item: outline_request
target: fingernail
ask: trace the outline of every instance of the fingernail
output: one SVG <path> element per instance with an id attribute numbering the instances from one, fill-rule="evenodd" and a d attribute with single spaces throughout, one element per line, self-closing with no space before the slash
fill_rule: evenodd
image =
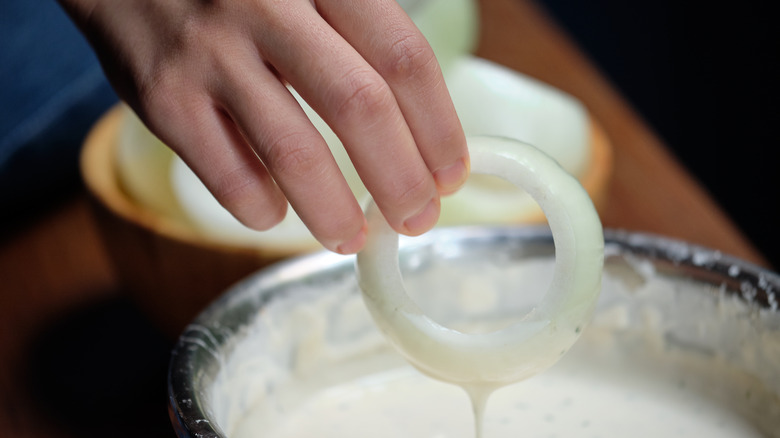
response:
<path id="1" fill-rule="evenodd" d="M 438 197 L 431 200 L 421 211 L 404 222 L 404 227 L 409 235 L 416 235 L 421 234 L 433 227 L 436 223 L 439 215 L 439 202 Z"/>
<path id="2" fill-rule="evenodd" d="M 451 194 L 459 188 L 468 177 L 468 167 L 464 159 L 460 159 L 453 164 L 438 170 L 434 172 L 434 178 L 439 192 L 443 195 Z"/>
<path id="3" fill-rule="evenodd" d="M 357 253 L 358 251 L 362 249 L 366 241 L 367 233 L 367 229 L 365 224 L 358 233 L 351 239 L 343 243 L 337 247 L 336 252 L 344 255 Z"/>

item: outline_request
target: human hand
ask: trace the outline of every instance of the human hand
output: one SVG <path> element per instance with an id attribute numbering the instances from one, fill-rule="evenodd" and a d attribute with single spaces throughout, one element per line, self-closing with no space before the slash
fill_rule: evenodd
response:
<path id="1" fill-rule="evenodd" d="M 465 138 L 431 48 L 395 0 L 148 0 L 142 1 L 60 0 L 94 47 L 114 88 L 157 136 L 183 158 L 225 208 L 247 227 L 268 230 L 285 216 L 287 199 L 313 234 L 328 249 L 342 253 L 355 253 L 364 245 L 366 224 L 361 210 L 323 140 L 286 87 L 287 82 L 321 115 L 342 141 L 364 183 L 390 225 L 399 233 L 415 235 L 429 230 L 438 219 L 440 195 L 456 191 L 468 175 L 468 155 Z"/>

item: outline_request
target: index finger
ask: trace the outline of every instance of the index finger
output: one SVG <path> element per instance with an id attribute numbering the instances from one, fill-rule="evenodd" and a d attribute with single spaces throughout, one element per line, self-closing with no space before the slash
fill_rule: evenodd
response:
<path id="1" fill-rule="evenodd" d="M 368 2 L 360 0 L 320 0 L 318 4 L 318 10 L 328 23 L 336 29 L 384 79 L 390 87 L 426 165 L 433 175 L 440 193 L 447 194 L 457 190 L 465 181 L 468 175 L 469 161 L 465 137 L 434 53 L 422 34 L 395 0 L 379 0 Z"/>
<path id="2" fill-rule="evenodd" d="M 419 234 L 433 226 L 438 215 L 438 196 L 453 191 L 466 179 L 468 158 L 465 139 L 432 49 L 402 9 L 392 0 L 361 1 L 347 0 L 324 0 L 317 3 L 317 11 L 307 2 L 291 2 L 278 21 L 285 23 L 284 33 L 272 28 L 259 29 L 259 40 L 264 42 L 264 56 L 322 117 L 340 137 L 363 181 L 388 221 L 396 231 L 406 234 Z M 269 9 L 270 14 L 281 12 Z"/>
<path id="3" fill-rule="evenodd" d="M 342 141 L 361 178 L 388 221 L 397 231 L 406 234 L 420 234 L 434 225 L 439 213 L 439 194 L 432 174 L 419 149 L 391 88 L 380 74 L 305 0 L 287 3 L 290 7 L 284 11 L 269 9 L 266 14 L 285 14 L 268 21 L 284 28 L 265 27 L 257 30 L 263 56 L 329 124 Z M 285 192 L 293 205 L 305 206 L 312 195 L 311 190 L 286 184 Z M 308 226 L 322 220 L 317 216 L 301 217 Z M 280 174 L 274 178 L 284 187 L 284 175 Z M 362 8 L 370 7 L 371 1 L 355 5 Z M 275 174 L 274 166 L 269 166 L 270 173 Z"/>

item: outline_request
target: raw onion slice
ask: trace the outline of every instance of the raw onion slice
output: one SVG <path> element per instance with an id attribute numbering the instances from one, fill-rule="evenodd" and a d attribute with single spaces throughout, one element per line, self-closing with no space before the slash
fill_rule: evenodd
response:
<path id="1" fill-rule="evenodd" d="M 173 191 L 169 182 L 169 173 L 170 164 L 174 158 L 174 153 L 153 134 L 147 128 L 129 107 L 122 105 L 122 120 L 117 134 L 116 155 L 116 168 L 120 185 L 135 202 L 148 208 L 158 214 L 182 222 L 187 222 L 186 215 L 179 206 L 176 195 Z"/>
<path id="2" fill-rule="evenodd" d="M 494 137 L 474 137 L 469 139 L 473 172 L 496 175 L 527 191 L 538 203 L 546 215 L 553 234 L 556 251 L 554 275 L 549 288 L 536 308 L 523 317 L 521 321 L 499 331 L 480 334 L 463 333 L 443 326 L 429 318 L 407 294 L 398 264 L 398 235 L 389 227 L 373 201 L 366 210 L 370 228 L 366 247 L 357 257 L 357 273 L 365 301 L 375 321 L 396 348 L 418 369 L 438 379 L 462 385 L 503 385 L 529 377 L 551 366 L 571 347 L 589 318 L 600 290 L 603 261 L 603 236 L 601 224 L 591 200 L 577 180 L 565 171 L 550 157 L 532 146 L 513 140 Z"/>
<path id="3" fill-rule="evenodd" d="M 398 2 L 403 8 L 429 42 L 442 69 L 446 71 L 462 56 L 474 52 L 478 41 L 478 30 L 479 6 L 475 0 L 399 0 Z"/>
<path id="4" fill-rule="evenodd" d="M 566 171 L 580 179 L 589 168 L 593 159 L 589 121 L 586 108 L 574 98 L 546 84 L 501 65 L 473 56 L 462 56 L 445 73 L 445 80 L 464 130 L 468 136 L 494 136 L 518 139 L 534 145 L 555 159 Z M 442 199 L 439 225 L 486 224 L 512 224 L 537 221 L 542 218 L 542 212 L 532 198 L 506 181 L 476 174 L 455 194 Z"/>

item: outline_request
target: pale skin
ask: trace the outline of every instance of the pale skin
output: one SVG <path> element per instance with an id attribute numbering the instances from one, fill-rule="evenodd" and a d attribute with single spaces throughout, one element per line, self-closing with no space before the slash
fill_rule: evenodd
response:
<path id="1" fill-rule="evenodd" d="M 284 217 L 288 200 L 315 237 L 328 249 L 344 254 L 358 252 L 365 243 L 367 221 L 323 140 L 285 86 L 292 85 L 340 137 L 361 178 L 392 228 L 401 234 L 418 235 L 430 229 L 438 220 L 440 197 L 458 189 L 468 176 L 469 162 L 465 138 L 431 47 L 394 0 L 59 0 L 94 47 L 114 88 L 155 134 L 185 160 L 224 207 L 245 225 L 258 230 L 270 229 Z"/>

